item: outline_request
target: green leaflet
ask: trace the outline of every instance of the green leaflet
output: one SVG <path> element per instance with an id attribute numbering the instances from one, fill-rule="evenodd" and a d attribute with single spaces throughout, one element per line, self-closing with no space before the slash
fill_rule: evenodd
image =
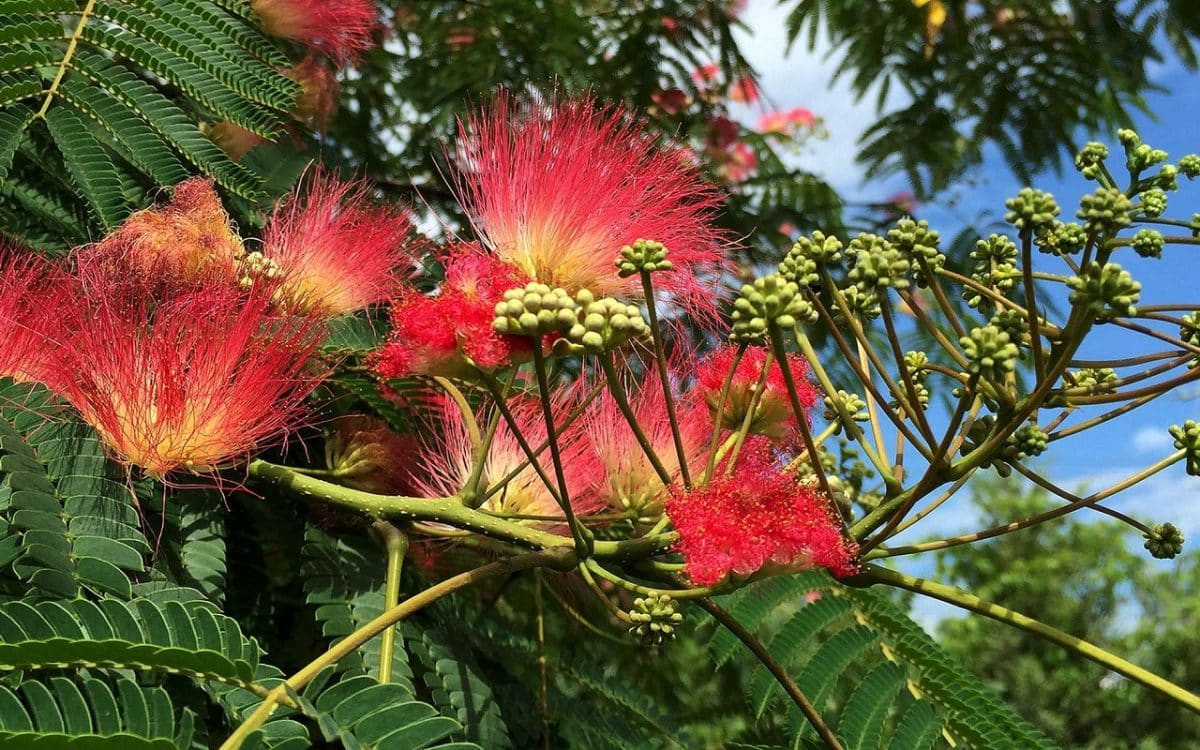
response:
<path id="1" fill-rule="evenodd" d="M 1024 721 L 943 651 L 923 630 L 886 599 L 868 590 L 844 587 L 823 573 L 812 571 L 795 576 L 774 578 L 724 598 L 722 604 L 738 620 L 752 629 L 791 676 L 849 750 L 925 750 L 938 746 L 943 732 L 970 747 L 1003 750 L 1016 747 L 1050 749 L 1056 747 L 1039 731 Z M 746 697 L 760 717 L 786 706 L 795 748 L 811 746 L 816 737 L 799 711 L 791 705 L 773 678 L 747 651 L 736 656 L 736 662 L 750 668 Z M 734 657 L 728 634 L 721 628 L 711 638 L 710 648 L 719 664 Z M 830 715 L 835 694 L 842 708 L 840 716 Z"/>
<path id="2" fill-rule="evenodd" d="M 56 676 L 45 683 L 34 681 L 22 682 L 16 690 L 0 685 L 0 748 L 40 749 L 45 748 L 123 750 L 175 750 L 176 725 L 170 699 L 162 687 L 143 687 L 126 678 L 118 678 L 112 682 L 88 677 L 77 682 Z"/>
<path id="3" fill-rule="evenodd" d="M 141 523 L 130 488 L 121 481 L 119 470 L 108 460 L 92 429 L 75 419 L 41 386 L 22 385 L 0 380 L 0 485 L 6 489 L 0 512 L 17 538 L 18 557 L 12 562 L 11 573 L 34 588 L 30 593 L 72 597 L 82 589 L 128 599 L 131 595 L 130 576 L 144 570 L 143 556 L 152 548 L 140 528 Z"/>
<path id="4" fill-rule="evenodd" d="M 207 0 L 102 0 L 89 4 L 65 0 L 0 0 L 0 179 L 0 211 L 4 233 L 49 249 L 88 241 L 113 226 L 160 191 L 196 171 L 212 178 L 230 195 L 243 199 L 244 219 L 252 221 L 270 165 L 252 168 L 234 163 L 203 133 L 202 127 L 225 120 L 270 140 L 280 134 L 301 88 L 281 71 L 291 63 L 274 42 L 263 35 L 243 2 L 225 4 Z M 72 205 L 63 205 L 47 195 L 39 177 L 44 170 L 69 174 Z M 48 135 L 56 147 L 49 162 L 32 160 L 21 146 Z M 86 208 L 86 225 L 67 219 Z"/>

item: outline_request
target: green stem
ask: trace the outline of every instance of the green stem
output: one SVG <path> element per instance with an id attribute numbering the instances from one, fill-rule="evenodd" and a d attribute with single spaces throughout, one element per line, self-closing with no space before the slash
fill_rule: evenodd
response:
<path id="1" fill-rule="evenodd" d="M 452 526 L 526 548 L 547 550 L 573 546 L 571 540 L 555 534 L 510 521 L 464 506 L 457 497 L 429 498 L 377 495 L 334 484 L 293 472 L 290 468 L 255 459 L 248 467 L 250 476 L 273 484 L 306 499 L 333 504 L 377 519 L 409 521 L 428 521 Z M 594 550 L 597 557 L 616 560 L 634 560 L 657 555 L 669 550 L 678 540 L 678 534 L 666 533 L 627 540 L 596 542 Z"/>
<path id="2" fill-rule="evenodd" d="M 806 411 L 800 400 L 794 377 L 789 364 L 782 334 L 777 324 L 772 320 L 768 325 L 768 332 L 772 348 L 779 365 L 794 414 L 809 460 L 810 465 L 826 498 L 833 497 L 825 472 L 820 461 L 820 457 L 809 426 Z"/>
<path id="3" fill-rule="evenodd" d="M 533 363 L 538 386 L 539 400 L 547 432 L 547 441 L 559 491 L 560 506 L 563 511 L 581 557 L 587 557 L 594 542 L 591 532 L 579 523 L 570 501 L 565 474 L 557 439 L 557 434 L 550 394 L 545 358 L 541 348 L 541 342 L 536 336 L 533 341 Z"/>
<path id="4" fill-rule="evenodd" d="M 710 587 L 703 587 L 679 589 L 658 589 L 637 584 L 609 571 L 597 562 L 590 560 L 584 563 L 588 570 L 598 576 L 632 592 L 645 596 L 659 596 L 666 595 L 674 599 L 686 599 L 712 596 L 723 592 Z"/>
<path id="5" fill-rule="evenodd" d="M 481 371 L 481 380 L 492 396 L 495 405 L 506 422 L 511 433 L 526 456 L 530 466 L 540 478 L 546 489 L 560 507 L 567 505 L 565 497 L 561 496 L 554 482 L 546 473 L 537 458 L 537 454 L 532 449 L 520 428 L 519 424 L 509 408 L 506 398 L 499 385 L 491 375 Z"/>
<path id="6" fill-rule="evenodd" d="M 720 623 L 742 642 L 768 670 L 793 701 L 816 731 L 818 735 L 829 750 L 844 750 L 843 745 L 824 721 L 820 714 L 788 673 L 774 658 L 765 646 L 736 619 L 712 600 L 707 598 L 701 598 L 697 602 Z"/>
<path id="7" fill-rule="evenodd" d="M 394 609 L 399 603 L 400 583 L 403 561 L 408 549 L 409 544 L 407 535 L 386 521 L 377 521 L 374 525 L 376 532 L 383 538 L 387 555 L 387 562 L 385 584 L 385 611 Z M 379 662 L 379 681 L 384 684 L 391 681 L 396 631 L 395 626 L 390 626 L 382 633 Z"/>
<path id="8" fill-rule="evenodd" d="M 642 429 L 623 389 L 617 372 L 609 354 L 600 354 L 598 358 L 607 381 L 609 390 L 639 445 L 665 488 L 669 488 L 672 483 L 670 474 L 662 463 L 649 440 Z"/>
<path id="9" fill-rule="evenodd" d="M 550 566 L 560 569 L 568 568 L 575 559 L 574 550 L 561 548 L 525 554 L 500 560 L 449 578 L 411 597 L 350 634 L 272 691 L 259 707 L 241 724 L 221 746 L 219 750 L 238 750 L 249 737 L 267 721 L 277 704 L 291 692 L 297 692 L 309 684 L 323 669 L 336 663 L 355 651 L 378 634 L 431 603 L 460 589 L 490 578 L 506 575 L 534 567 Z"/>
<path id="10" fill-rule="evenodd" d="M 880 583 L 918 593 L 985 616 L 1029 632 L 1099 664 L 1165 696 L 1200 715 L 1200 697 L 1177 685 L 1095 645 L 1022 614 L 985 600 L 958 588 L 906 575 L 871 564 L 859 578 L 871 583 Z"/>
<path id="11" fill-rule="evenodd" d="M 671 386 L 664 347 L 655 304 L 651 276 L 649 272 L 643 270 L 640 274 L 643 290 L 646 301 L 649 326 L 651 331 L 658 372 L 663 390 L 667 413 L 680 470 L 680 475 L 685 488 L 691 489 L 692 484 L 687 461 L 687 455 L 677 417 L 674 399 Z"/>
<path id="12" fill-rule="evenodd" d="M 714 474 L 721 431 L 720 427 L 724 416 L 724 411 L 734 376 L 748 346 L 747 342 L 743 342 L 738 345 L 729 370 L 726 374 L 714 414 L 714 426 L 708 453 L 705 473 L 703 479 L 704 483 L 710 481 Z"/>

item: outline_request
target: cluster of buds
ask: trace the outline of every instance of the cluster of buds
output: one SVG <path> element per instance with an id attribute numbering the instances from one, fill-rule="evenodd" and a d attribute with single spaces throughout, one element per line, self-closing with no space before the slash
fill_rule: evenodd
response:
<path id="1" fill-rule="evenodd" d="M 1009 335 L 994 325 L 987 325 L 971 329 L 968 335 L 961 338 L 959 342 L 968 361 L 968 371 L 986 380 L 993 379 L 1013 371 L 1020 354 L 1018 347 L 1011 341 Z"/>
<path id="2" fill-rule="evenodd" d="M 914 279 L 918 285 L 924 287 L 929 283 L 925 276 L 924 266 L 933 272 L 945 265 L 946 257 L 939 249 L 940 235 L 936 230 L 931 230 L 926 220 L 915 221 L 910 218 L 903 218 L 896 223 L 895 227 L 888 231 L 887 238 L 914 266 Z"/>
<path id="3" fill-rule="evenodd" d="M 1001 455 L 1010 460 L 1020 460 L 1025 458 L 1038 456 L 1045 452 L 1049 442 L 1048 435 L 1035 424 L 1031 423 L 1018 428 L 1006 441 L 1001 451 Z"/>
<path id="4" fill-rule="evenodd" d="M 1200 476 L 1200 424 L 1194 420 L 1186 420 L 1182 426 L 1174 425 L 1169 428 L 1170 435 L 1174 440 L 1174 448 L 1185 451 L 1187 473 L 1194 476 Z"/>
<path id="5" fill-rule="evenodd" d="M 1022 188 L 1014 198 L 1007 199 L 1005 203 L 1007 211 L 1003 219 L 1023 232 L 1032 232 L 1053 222 L 1060 213 L 1060 209 L 1052 194 L 1030 188 Z"/>
<path id="6" fill-rule="evenodd" d="M 1074 255 L 1083 250 L 1087 243 L 1087 231 L 1080 224 L 1056 221 L 1050 224 L 1039 227 L 1035 234 L 1034 240 L 1040 252 L 1055 255 Z"/>
<path id="7" fill-rule="evenodd" d="M 1155 525 L 1149 532 L 1144 534 L 1145 541 L 1144 546 L 1152 556 L 1158 559 L 1172 559 L 1182 553 L 1183 549 L 1184 537 L 1181 530 L 1173 524 L 1169 523 Z"/>
<path id="8" fill-rule="evenodd" d="M 869 417 L 865 400 L 857 394 L 839 389 L 836 394 L 824 397 L 823 402 L 826 408 L 824 414 L 825 419 L 838 421 L 837 433 L 841 432 L 842 424 L 848 416 L 851 421 L 862 422 L 867 421 Z"/>
<path id="9" fill-rule="evenodd" d="M 628 615 L 631 625 L 629 632 L 644 644 L 656 646 L 675 637 L 676 629 L 683 620 L 682 614 L 678 612 L 676 600 L 665 594 L 643 598 L 636 598 Z"/>
<path id="10" fill-rule="evenodd" d="M 1088 233 L 1098 236 L 1111 236 L 1130 225 L 1131 219 L 1132 202 L 1123 192 L 1116 188 L 1099 187 L 1091 194 L 1082 197 L 1077 215 Z"/>
<path id="11" fill-rule="evenodd" d="M 1015 288 L 1020 280 L 1020 273 L 1017 268 L 1018 248 L 1008 237 L 993 233 L 986 239 L 977 240 L 975 249 L 970 254 L 970 258 L 975 261 L 970 277 L 981 285 L 989 287 L 1003 294 Z M 963 292 L 963 296 L 969 306 L 977 308 L 988 302 L 988 297 L 967 286 Z"/>
<path id="12" fill-rule="evenodd" d="M 629 245 L 623 246 L 615 263 L 619 276 L 623 278 L 644 273 L 669 270 L 673 267 L 668 257 L 668 250 L 662 243 L 644 239 L 640 239 Z"/>
<path id="13" fill-rule="evenodd" d="M 841 260 L 843 244 L 836 236 L 827 236 L 819 231 L 814 231 L 811 236 L 798 239 L 779 265 L 779 272 L 787 280 L 803 286 L 812 286 L 820 281 L 820 269 Z"/>
<path id="14" fill-rule="evenodd" d="M 1083 305 L 1089 313 L 1103 320 L 1114 315 L 1131 315 L 1136 313 L 1135 305 L 1139 302 L 1141 286 L 1130 274 L 1115 263 L 1107 263 L 1103 265 L 1090 264 L 1082 271 L 1082 275 L 1071 276 L 1067 281 L 1067 285 L 1070 290 L 1069 301 L 1073 304 Z"/>
<path id="15" fill-rule="evenodd" d="M 649 328 L 638 307 L 612 298 L 595 299 L 593 295 L 585 290 L 576 294 L 577 313 L 576 322 L 566 331 L 566 340 L 584 350 L 595 353 L 610 350 L 623 345 L 631 339 L 648 334 Z"/>
<path id="16" fill-rule="evenodd" d="M 847 247 L 847 256 L 852 262 L 847 275 L 847 280 L 863 292 L 868 293 L 886 287 L 901 289 L 907 288 L 909 282 L 906 275 L 910 268 L 911 262 L 900 249 L 882 237 L 867 233 L 860 233 Z"/>
<path id="17" fill-rule="evenodd" d="M 505 291 L 502 302 L 496 303 L 493 327 L 497 333 L 511 335 L 540 336 L 569 329 L 577 323 L 577 302 L 565 289 L 531 281 L 524 288 Z"/>
<path id="18" fill-rule="evenodd" d="M 774 324 L 784 329 L 793 328 L 798 322 L 810 322 L 816 319 L 816 312 L 812 305 L 801 293 L 798 285 L 785 279 L 781 274 L 776 273 L 762 277 L 743 287 L 739 298 L 735 301 L 732 317 L 732 341 L 751 342 L 760 340 L 765 336 L 770 325 Z"/>

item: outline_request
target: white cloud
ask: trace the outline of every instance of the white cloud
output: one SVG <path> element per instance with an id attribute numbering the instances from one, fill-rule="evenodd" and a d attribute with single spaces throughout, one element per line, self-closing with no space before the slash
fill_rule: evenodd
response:
<path id="1" fill-rule="evenodd" d="M 1147 426 L 1139 429 L 1133 433 L 1131 440 L 1133 449 L 1139 453 L 1158 453 L 1170 448 L 1174 442 L 1165 427 Z"/>
<path id="2" fill-rule="evenodd" d="M 828 139 L 817 141 L 795 157 L 795 163 L 821 176 L 846 197 L 864 196 L 877 199 L 905 186 L 903 178 L 898 177 L 864 188 L 862 168 L 854 162 L 859 139 L 866 128 L 877 120 L 875 89 L 858 101 L 846 78 L 832 82 L 841 56 L 830 56 L 831 49 L 824 31 L 818 33 L 816 46 L 810 51 L 807 45 L 807 28 L 789 51 L 786 24 L 788 9 L 774 0 L 751 0 L 742 18 L 750 30 L 735 32 L 746 56 L 759 75 L 760 89 L 771 108 L 807 107 L 824 120 L 829 132 Z M 901 106 L 906 100 L 898 88 L 893 88 L 884 105 L 887 110 Z M 741 107 L 736 113 L 743 121 L 753 123 L 760 110 L 754 107 Z"/>

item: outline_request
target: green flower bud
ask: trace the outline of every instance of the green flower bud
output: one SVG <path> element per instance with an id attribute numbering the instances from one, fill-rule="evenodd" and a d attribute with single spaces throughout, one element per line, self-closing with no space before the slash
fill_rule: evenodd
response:
<path id="1" fill-rule="evenodd" d="M 981 239 L 977 241 L 975 250 L 969 256 L 976 261 L 971 272 L 971 278 L 980 284 L 1004 293 L 1016 287 L 1020 279 L 1020 273 L 1015 265 L 1018 255 L 1017 246 L 1007 237 L 997 234 L 992 234 L 985 240 Z M 969 306 L 977 308 L 988 301 L 985 296 L 968 287 L 962 293 Z"/>
<path id="2" fill-rule="evenodd" d="M 1190 181 L 1200 176 L 1200 155 L 1194 154 L 1189 154 L 1180 158 L 1178 162 L 1178 168 Z"/>
<path id="3" fill-rule="evenodd" d="M 662 270 L 668 270 L 672 268 L 672 262 L 667 259 L 668 249 L 661 243 L 644 239 L 638 239 L 633 244 L 622 247 L 619 256 L 615 262 L 620 277 L 624 278 L 644 272 L 650 273 Z"/>
<path id="4" fill-rule="evenodd" d="M 1133 279 L 1131 275 L 1115 263 L 1108 263 L 1102 266 L 1090 264 L 1082 276 L 1073 276 L 1067 280 L 1067 286 L 1072 290 L 1068 298 L 1071 303 L 1084 305 L 1089 313 L 1101 319 L 1107 319 L 1114 314 L 1129 315 L 1136 313 L 1135 305 L 1139 302 L 1141 285 Z"/>
<path id="5" fill-rule="evenodd" d="M 1038 247 L 1040 252 L 1057 255 L 1072 255 L 1078 253 L 1086 246 L 1087 238 L 1087 233 L 1082 226 L 1074 223 L 1064 223 L 1056 220 L 1053 224 L 1039 228 L 1035 235 L 1035 243 Z"/>
<path id="6" fill-rule="evenodd" d="M 677 610 L 677 604 L 669 595 L 662 595 L 635 599 L 633 607 L 628 614 L 632 624 L 628 631 L 646 645 L 656 646 L 675 637 L 677 627 L 682 623 L 683 617 Z"/>
<path id="7" fill-rule="evenodd" d="M 776 273 L 758 279 L 742 288 L 739 298 L 735 301 L 732 317 L 733 331 L 730 339 L 737 341 L 753 341 L 762 339 L 772 321 L 785 330 L 801 322 L 813 322 L 817 316 L 816 311 L 809 300 L 800 293 L 800 288 L 796 283 L 788 281 L 780 274 Z"/>
<path id="8" fill-rule="evenodd" d="M 910 267 L 910 261 L 904 257 L 899 249 L 883 238 L 869 233 L 861 233 L 850 244 L 847 255 L 853 261 L 847 276 L 848 281 L 860 287 L 864 292 L 890 286 L 899 289 L 908 288 L 909 282 L 905 275 Z"/>
<path id="9" fill-rule="evenodd" d="M 982 378 L 991 379 L 1008 372 L 1013 371 L 1020 353 L 1016 345 L 1012 343 L 1007 333 L 992 324 L 972 329 L 967 336 L 960 337 L 959 343 L 968 360 L 968 370 L 972 373 L 978 373 Z"/>
<path id="10" fill-rule="evenodd" d="M 597 353 L 617 348 L 633 338 L 646 334 L 649 329 L 637 306 L 624 303 L 612 298 L 603 298 L 585 303 L 581 300 L 576 311 L 577 321 L 567 332 L 566 336 L 569 341 L 587 351 Z"/>
<path id="11" fill-rule="evenodd" d="M 1115 392 L 1116 386 L 1112 383 L 1118 379 L 1114 368 L 1085 368 L 1077 371 L 1072 376 L 1076 387 L 1089 389 L 1089 395 L 1109 394 Z"/>
<path id="12" fill-rule="evenodd" d="M 1155 526 L 1148 532 L 1144 534 L 1145 541 L 1144 546 L 1152 556 L 1158 559 L 1172 559 L 1182 553 L 1183 549 L 1184 537 L 1180 529 L 1171 523 L 1163 523 Z"/>
<path id="13" fill-rule="evenodd" d="M 1131 222 L 1129 214 L 1132 207 L 1130 200 L 1118 189 L 1101 187 L 1093 193 L 1082 197 L 1077 215 L 1084 223 L 1084 227 L 1089 233 L 1106 236 L 1115 234 L 1121 229 L 1128 226 Z"/>
<path id="14" fill-rule="evenodd" d="M 1008 210 L 1003 219 L 1021 230 L 1032 230 L 1049 223 L 1060 213 L 1060 209 L 1052 194 L 1026 187 L 1020 190 L 1016 197 L 1006 200 L 1005 205 Z"/>
<path id="15" fill-rule="evenodd" d="M 840 291 L 851 313 L 857 315 L 864 320 L 873 320 L 881 315 L 881 308 L 878 296 L 874 290 L 866 291 L 857 286 L 850 286 Z M 835 317 L 840 319 L 843 311 L 839 308 L 834 311 Z"/>
<path id="16" fill-rule="evenodd" d="M 928 283 L 919 267 L 918 259 L 923 259 L 933 271 L 940 268 L 946 263 L 946 257 L 938 248 L 940 237 L 936 230 L 930 230 L 927 220 L 915 221 L 910 218 L 904 218 L 897 222 L 894 228 L 888 231 L 887 238 L 900 253 L 911 261 L 914 268 L 914 275 L 919 285 L 924 287 Z"/>
<path id="17" fill-rule="evenodd" d="M 989 324 L 996 327 L 1008 335 L 1011 341 L 1019 346 L 1023 346 L 1029 332 L 1029 324 L 1027 316 L 1018 310 L 1007 309 L 996 312 L 990 320 Z"/>
<path id="18" fill-rule="evenodd" d="M 1118 140 L 1127 150 L 1137 146 L 1141 141 L 1136 131 L 1129 129 L 1118 129 L 1117 134 Z"/>
<path id="19" fill-rule="evenodd" d="M 1200 311 L 1196 311 L 1182 317 L 1179 332 L 1179 337 L 1181 341 L 1196 346 L 1200 346 Z M 1200 363 L 1200 358 L 1193 358 L 1189 366 L 1193 367 Z"/>
<path id="20" fill-rule="evenodd" d="M 834 396 L 825 396 L 823 400 L 826 407 L 823 415 L 826 420 L 838 423 L 835 434 L 841 434 L 841 414 L 846 414 L 854 421 L 862 422 L 869 420 L 869 414 L 866 408 L 866 401 L 857 394 L 842 390 L 838 390 Z"/>
<path id="21" fill-rule="evenodd" d="M 1017 460 L 1037 456 L 1042 454 L 1048 446 L 1048 435 L 1035 424 L 1030 423 L 1018 428 L 1005 442 L 1002 453 L 1006 459 Z"/>
<path id="22" fill-rule="evenodd" d="M 922 351 L 910 351 L 905 353 L 903 358 L 905 366 L 914 381 L 922 383 L 926 381 L 931 371 L 926 368 L 928 361 L 928 357 L 926 353 Z"/>
<path id="23" fill-rule="evenodd" d="M 1155 230 L 1146 228 L 1138 231 L 1131 240 L 1131 246 L 1140 257 L 1160 259 L 1165 243 L 1163 235 Z"/>
<path id="24" fill-rule="evenodd" d="M 1186 420 L 1182 426 L 1174 425 L 1169 428 L 1169 433 L 1174 439 L 1174 445 L 1176 449 L 1186 451 L 1186 471 L 1189 475 L 1200 476 L 1200 424 L 1193 420 Z"/>
<path id="25" fill-rule="evenodd" d="M 1097 179 L 1100 173 L 1100 164 L 1108 157 L 1109 151 L 1105 144 L 1097 142 L 1089 142 L 1080 150 L 1075 159 L 1075 166 L 1086 179 Z"/>
<path id="26" fill-rule="evenodd" d="M 1163 190 L 1156 188 L 1144 191 L 1141 195 L 1141 208 L 1144 215 L 1148 217 L 1159 217 L 1166 211 L 1168 200 L 1167 194 Z"/>
<path id="27" fill-rule="evenodd" d="M 819 231 L 813 231 L 811 238 L 803 237 L 799 238 L 780 264 L 778 269 L 785 279 L 803 286 L 811 285 L 819 281 L 819 268 L 835 263 L 841 259 L 842 243 L 837 237 L 827 236 Z"/>
<path id="28" fill-rule="evenodd" d="M 1168 157 L 1167 153 L 1160 149 L 1154 149 L 1147 144 L 1137 142 L 1137 145 L 1126 146 L 1127 166 L 1130 171 L 1136 174 L 1150 167 L 1166 161 Z"/>
<path id="29" fill-rule="evenodd" d="M 1174 165 L 1168 164 L 1164 164 L 1160 169 L 1157 175 L 1145 181 L 1145 187 L 1155 187 L 1167 191 L 1173 191 L 1178 190 L 1178 170 Z"/>
<path id="30" fill-rule="evenodd" d="M 577 322 L 576 311 L 576 301 L 564 289 L 551 287 L 532 281 L 523 288 L 506 291 L 501 302 L 495 306 L 494 331 L 505 334 L 537 336 L 568 329 Z M 591 295 L 581 291 L 581 296 L 590 301 Z"/>

